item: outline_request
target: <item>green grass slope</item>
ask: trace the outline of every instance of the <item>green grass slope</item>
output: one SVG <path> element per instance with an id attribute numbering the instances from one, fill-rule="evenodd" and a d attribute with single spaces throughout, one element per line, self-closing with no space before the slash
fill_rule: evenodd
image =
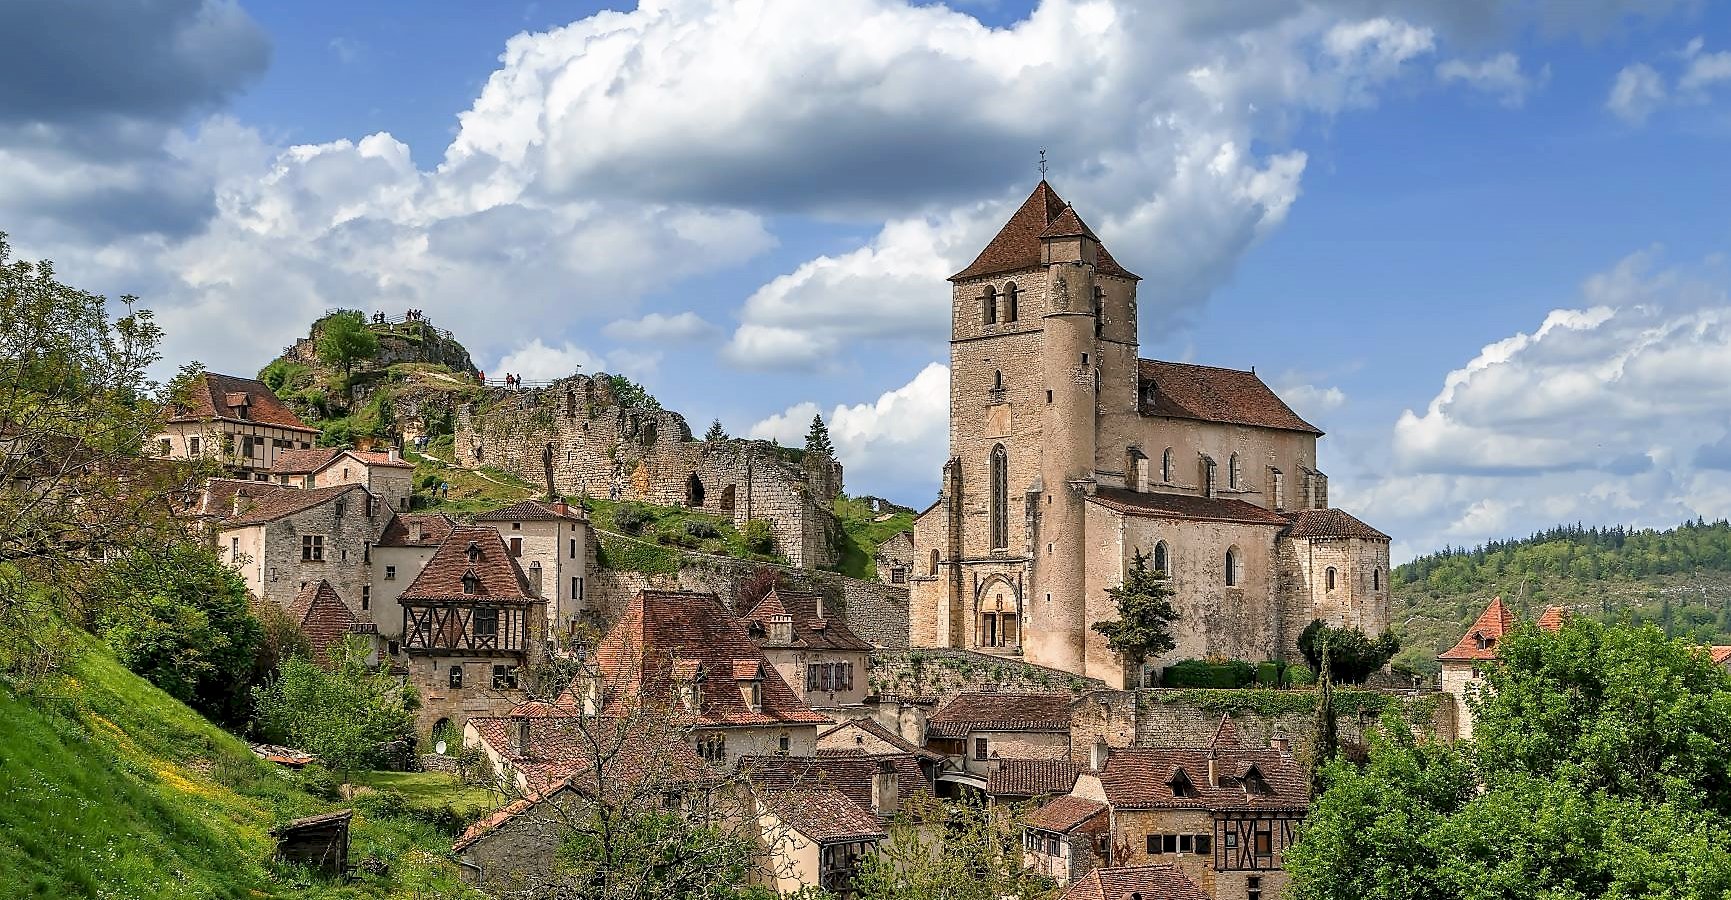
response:
<path id="1" fill-rule="evenodd" d="M 92 645 L 59 675 L 20 691 L 0 681 L 0 897 L 201 898 L 302 898 L 471 897 L 447 852 L 455 822 L 424 814 L 416 803 L 380 803 L 385 794 L 361 798 L 353 828 L 351 861 L 374 855 L 391 863 L 389 874 L 346 883 L 327 881 L 274 862 L 271 826 L 342 806 L 301 791 L 291 775 L 253 756 L 246 745 L 120 666 L 98 646 Z"/>

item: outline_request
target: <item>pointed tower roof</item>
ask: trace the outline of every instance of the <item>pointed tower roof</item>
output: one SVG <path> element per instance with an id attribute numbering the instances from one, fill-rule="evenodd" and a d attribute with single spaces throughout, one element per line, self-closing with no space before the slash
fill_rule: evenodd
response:
<path id="1" fill-rule="evenodd" d="M 1094 238 L 1093 234 L 1074 211 L 1056 193 L 1043 178 L 1033 191 L 970 265 L 949 278 L 954 281 L 1038 267 L 1041 263 L 1040 239 L 1081 235 Z M 1139 280 L 1138 276 L 1127 271 L 1113 259 L 1102 244 L 1099 248 L 1096 269 L 1097 273 Z"/>
<path id="2" fill-rule="evenodd" d="M 1548 606 L 1536 622 L 1537 627 L 1552 632 L 1560 631 L 1567 621 L 1569 612 L 1566 608 L 1558 606 Z"/>
<path id="3" fill-rule="evenodd" d="M 1507 631 L 1513 628 L 1518 620 L 1503 602 L 1500 597 L 1495 597 L 1457 644 L 1449 650 L 1439 655 L 1438 659 L 1445 661 L 1467 661 L 1490 660 L 1496 658 L 1496 645 Z"/>

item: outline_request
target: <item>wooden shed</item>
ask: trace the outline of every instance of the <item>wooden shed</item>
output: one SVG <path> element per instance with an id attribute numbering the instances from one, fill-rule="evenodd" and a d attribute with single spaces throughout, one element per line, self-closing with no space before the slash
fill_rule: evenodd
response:
<path id="1" fill-rule="evenodd" d="M 341 810 L 333 812 L 299 819 L 273 829 L 271 833 L 278 840 L 277 855 L 288 862 L 303 865 L 328 875 L 343 875 L 348 869 L 349 831 L 353 810 Z"/>

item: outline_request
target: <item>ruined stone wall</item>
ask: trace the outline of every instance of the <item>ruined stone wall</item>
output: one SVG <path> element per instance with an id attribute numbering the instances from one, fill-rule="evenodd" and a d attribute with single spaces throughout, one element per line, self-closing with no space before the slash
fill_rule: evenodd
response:
<path id="1" fill-rule="evenodd" d="M 620 406 L 605 375 L 577 375 L 538 389 L 486 389 L 481 400 L 458 410 L 455 445 L 459 464 L 472 467 L 493 466 L 513 473 L 534 485 L 546 484 L 546 453 L 551 452 L 553 486 L 558 493 L 683 506 L 726 518 L 740 527 L 753 518 L 769 521 L 775 533 L 777 550 L 800 567 L 834 565 L 840 527 L 830 505 L 842 488 L 841 464 L 822 456 L 803 457 L 764 441 L 730 440 L 710 442 L 694 440 L 685 419 L 676 412 Z"/>
<path id="2" fill-rule="evenodd" d="M 379 349 L 375 357 L 355 362 L 356 373 L 386 368 L 394 364 L 406 362 L 420 362 L 445 365 L 457 373 L 474 375 L 478 372 L 466 348 L 449 332 L 438 328 L 429 321 L 371 325 L 379 340 Z M 284 356 L 293 361 L 308 365 L 318 365 L 317 342 L 322 334 L 322 322 L 314 324 L 307 337 L 301 338 L 284 350 Z"/>
<path id="3" fill-rule="evenodd" d="M 936 710 L 965 691 L 994 690 L 1006 693 L 1040 693 L 1069 692 L 1081 697 L 1082 692 L 1104 688 L 1101 682 L 1010 658 L 952 649 L 914 649 L 910 650 L 884 650 L 873 653 L 870 670 L 871 692 L 884 699 L 916 698 Z"/>

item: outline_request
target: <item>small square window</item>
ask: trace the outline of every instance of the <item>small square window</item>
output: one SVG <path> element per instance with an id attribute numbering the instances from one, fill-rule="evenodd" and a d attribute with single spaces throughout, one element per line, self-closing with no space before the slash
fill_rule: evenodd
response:
<path id="1" fill-rule="evenodd" d="M 1177 852 L 1182 853 L 1191 853 L 1193 850 L 1193 836 L 1186 834 L 1177 836 Z"/>
<path id="2" fill-rule="evenodd" d="M 1199 855 L 1211 855 L 1212 851 L 1212 835 L 1200 834 L 1195 836 L 1195 853 Z"/>
<path id="3" fill-rule="evenodd" d="M 1161 836 L 1157 834 L 1151 834 L 1146 837 L 1146 852 L 1150 855 L 1158 855 L 1162 853 L 1161 846 L 1162 848 Z"/>
<path id="4" fill-rule="evenodd" d="M 463 668 L 459 665 L 450 666 L 448 673 L 449 687 L 453 689 L 461 689 L 463 685 Z"/>
<path id="5" fill-rule="evenodd" d="M 385 580 L 396 580 L 396 567 L 393 565 L 388 565 L 384 567 L 384 576 Z"/>
<path id="6" fill-rule="evenodd" d="M 497 664 L 492 667 L 492 688 L 500 690 L 514 690 L 517 686 L 517 666 Z"/>
<path id="7" fill-rule="evenodd" d="M 1238 847 L 1238 834 L 1229 832 L 1223 835 L 1223 847 L 1231 849 Z"/>

